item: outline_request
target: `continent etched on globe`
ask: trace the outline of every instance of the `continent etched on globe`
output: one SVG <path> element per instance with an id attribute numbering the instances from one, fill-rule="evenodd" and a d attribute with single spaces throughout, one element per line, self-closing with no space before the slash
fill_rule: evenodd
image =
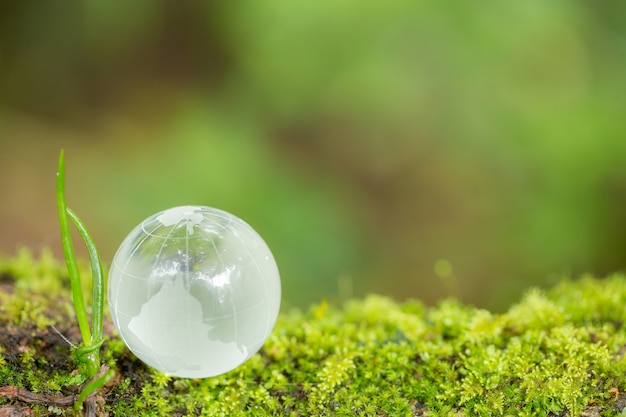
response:
<path id="1" fill-rule="evenodd" d="M 176 376 L 194 378 L 210 377 L 230 371 L 244 362 L 260 349 L 272 330 L 278 314 L 281 294 L 279 273 L 272 254 L 263 240 L 249 225 L 238 218 L 221 210 L 199 206 L 184 206 L 170 209 L 151 216 L 134 229 L 123 241 L 114 258 L 109 276 L 109 303 L 113 321 L 120 335 L 132 352 L 147 364 L 165 373 Z"/>

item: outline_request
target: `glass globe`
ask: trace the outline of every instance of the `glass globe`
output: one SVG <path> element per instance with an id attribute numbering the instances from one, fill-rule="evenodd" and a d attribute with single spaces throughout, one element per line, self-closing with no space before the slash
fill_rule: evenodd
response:
<path id="1" fill-rule="evenodd" d="M 263 240 L 247 223 L 224 211 L 202 206 L 185 206 L 170 209 L 149 217 L 133 230 L 122 243 L 113 260 L 109 276 L 108 292 L 110 309 L 113 321 L 121 337 L 133 353 L 148 365 L 170 375 L 192 378 L 202 378 L 222 374 L 242 364 L 261 348 L 274 326 L 279 310 L 281 294 L 279 273 L 272 254 Z"/>

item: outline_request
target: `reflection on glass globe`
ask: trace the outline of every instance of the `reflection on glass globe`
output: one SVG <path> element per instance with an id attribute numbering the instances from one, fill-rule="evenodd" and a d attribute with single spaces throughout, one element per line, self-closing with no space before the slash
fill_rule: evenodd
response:
<path id="1" fill-rule="evenodd" d="M 263 240 L 249 225 L 238 218 L 221 210 L 198 206 L 186 206 L 173 208 L 149 217 L 132 231 L 123 241 L 114 258 L 109 276 L 109 305 L 114 324 L 130 350 L 145 363 L 165 373 L 179 377 L 202 378 L 221 374 L 236 368 L 259 350 L 274 326 L 279 310 L 281 293 L 279 273 L 272 254 Z"/>

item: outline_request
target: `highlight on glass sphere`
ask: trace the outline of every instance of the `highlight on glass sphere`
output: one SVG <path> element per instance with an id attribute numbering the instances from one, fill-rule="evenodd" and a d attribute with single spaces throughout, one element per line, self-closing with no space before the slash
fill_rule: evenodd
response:
<path id="1" fill-rule="evenodd" d="M 272 330 L 279 312 L 281 293 L 279 273 L 272 254 L 263 239 L 244 221 L 222 210 L 200 206 L 183 206 L 160 212 L 146 219 L 124 239 L 113 260 L 109 276 L 108 298 L 113 321 L 121 337 L 133 353 L 148 365 L 170 375 L 191 378 L 203 378 L 218 375 L 232 370 L 247 360 L 260 349 Z"/>

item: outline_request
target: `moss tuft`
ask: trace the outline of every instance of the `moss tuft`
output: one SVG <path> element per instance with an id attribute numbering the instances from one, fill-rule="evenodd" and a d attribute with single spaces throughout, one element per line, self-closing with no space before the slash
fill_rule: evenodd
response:
<path id="1" fill-rule="evenodd" d="M 128 416 L 301 415 L 373 416 L 454 416 L 619 415 L 626 405 L 626 329 L 626 278 L 618 274 L 602 279 L 584 277 L 576 281 L 565 280 L 550 290 L 531 289 L 504 314 L 495 314 L 448 299 L 429 309 L 416 301 L 399 304 L 378 295 L 348 302 L 340 309 L 321 303 L 305 313 L 297 311 L 283 313 L 264 348 L 243 366 L 224 375 L 197 381 L 170 377 L 141 364 L 110 331 L 102 355 L 119 376 L 105 392 L 105 408 L 111 415 Z M 71 347 L 51 326 L 76 343 L 79 334 L 75 325 L 62 265 L 45 252 L 38 260 L 24 250 L 15 257 L 0 261 L 0 386 L 14 385 L 45 394 L 72 394 L 81 381 L 70 358 Z M 72 409 L 34 405 L 37 415 L 72 415 Z M 25 407 L 17 400 L 0 399 L 0 407 Z"/>

